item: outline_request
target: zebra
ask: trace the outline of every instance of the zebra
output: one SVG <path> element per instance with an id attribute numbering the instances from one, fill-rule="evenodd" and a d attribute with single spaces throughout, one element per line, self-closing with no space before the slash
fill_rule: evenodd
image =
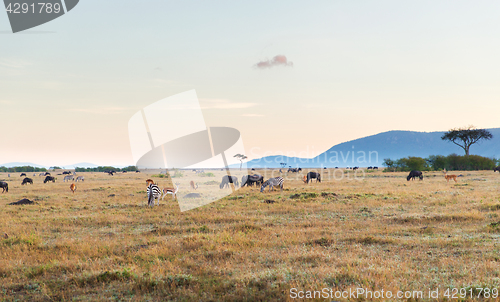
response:
<path id="1" fill-rule="evenodd" d="M 69 181 L 70 180 L 74 180 L 74 176 L 72 175 L 68 175 L 64 177 L 63 181 L 64 183 L 67 179 Z"/>
<path id="2" fill-rule="evenodd" d="M 75 181 L 77 182 L 80 181 L 84 181 L 84 176 L 78 176 Z"/>
<path id="3" fill-rule="evenodd" d="M 159 200 L 161 196 L 162 195 L 162 191 L 158 185 L 154 184 L 150 184 L 147 189 L 148 201 L 148 205 L 150 206 L 154 206 L 155 204 L 155 199 L 157 199 L 158 200 L 157 204 L 159 207 Z"/>
<path id="4" fill-rule="evenodd" d="M 278 186 L 282 189 L 280 190 L 283 191 L 283 185 L 284 179 L 281 177 L 277 177 L 275 178 L 271 178 L 265 182 L 263 184 L 260 191 L 263 192 L 266 186 L 269 186 L 269 191 L 271 191 L 271 188 L 274 192 L 274 186 Z"/>

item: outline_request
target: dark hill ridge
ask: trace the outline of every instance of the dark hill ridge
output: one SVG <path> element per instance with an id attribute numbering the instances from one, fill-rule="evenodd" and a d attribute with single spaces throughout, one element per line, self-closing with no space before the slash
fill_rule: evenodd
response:
<path id="1" fill-rule="evenodd" d="M 342 143 L 334 146 L 318 156 L 311 159 L 299 158 L 290 158 L 283 156 L 270 156 L 248 162 L 248 167 L 265 167 L 280 168 L 279 162 L 288 162 L 287 166 L 316 167 L 335 167 L 358 166 L 362 167 L 373 166 L 382 166 L 383 159 L 387 158 L 396 159 L 409 156 L 427 157 L 431 155 L 448 155 L 454 153 L 461 155 L 464 153 L 463 149 L 448 141 L 444 141 L 440 138 L 445 132 L 426 132 L 404 131 L 395 130 L 381 133 L 374 135 Z M 471 147 L 471 154 L 482 155 L 480 156 L 500 158 L 500 128 L 488 129 L 493 135 L 493 139 L 488 141 L 483 141 Z"/>

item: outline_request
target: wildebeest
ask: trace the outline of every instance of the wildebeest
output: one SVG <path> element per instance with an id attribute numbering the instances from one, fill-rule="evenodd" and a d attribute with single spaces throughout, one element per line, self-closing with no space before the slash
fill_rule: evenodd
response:
<path id="1" fill-rule="evenodd" d="M 63 182 L 68 181 L 66 180 L 70 181 L 68 180 L 74 180 L 74 176 L 72 175 L 68 175 L 64 177 Z"/>
<path id="2" fill-rule="evenodd" d="M 416 178 L 414 177 L 419 177 L 420 180 L 423 180 L 423 175 L 421 171 L 412 170 L 407 177 L 407 181 L 411 180 L 410 179 L 414 180 Z"/>
<path id="3" fill-rule="evenodd" d="M 84 181 L 84 176 L 78 176 L 75 181 L 77 182 L 80 181 Z"/>
<path id="4" fill-rule="evenodd" d="M 51 175 L 49 172 L 45 172 L 44 176 L 48 176 Z"/>
<path id="5" fill-rule="evenodd" d="M 378 167 L 376 166 L 373 167 L 374 170 L 378 170 Z"/>
<path id="6" fill-rule="evenodd" d="M 26 177 L 27 176 L 26 173 L 22 173 L 21 172 L 20 177 L 24 177 L 22 176 Z"/>
<path id="7" fill-rule="evenodd" d="M 303 170 L 300 168 L 289 168 L 287 172 L 297 173 Z"/>
<path id="8" fill-rule="evenodd" d="M 499 171 L 500 173 L 500 166 L 496 167 L 493 169 L 494 172 Z"/>
<path id="9" fill-rule="evenodd" d="M 29 184 L 27 183 L 33 184 L 33 180 L 31 178 L 25 177 L 27 178 L 24 178 L 21 184 L 22 185 Z"/>
<path id="10" fill-rule="evenodd" d="M 65 171 L 61 173 L 64 175 L 68 174 L 72 174 L 71 173 L 70 171 Z"/>
<path id="11" fill-rule="evenodd" d="M 51 182 L 49 181 L 55 182 L 55 178 L 51 176 L 46 176 L 45 181 L 44 179 L 44 183 Z"/>
<path id="12" fill-rule="evenodd" d="M 320 173 L 314 172 L 308 172 L 307 175 L 304 180 L 305 183 L 310 183 L 308 182 L 313 180 L 311 179 L 316 179 L 316 182 L 321 182 L 321 178 Z"/>
<path id="13" fill-rule="evenodd" d="M 353 170 L 354 171 L 360 168 L 357 166 L 352 168 Z"/>
<path id="14" fill-rule="evenodd" d="M 253 175 L 244 175 L 241 180 L 241 187 L 244 187 L 245 185 L 249 186 L 253 186 L 256 182 L 257 185 L 261 185 L 264 183 L 263 176 L 255 174 Z"/>
<path id="15" fill-rule="evenodd" d="M 273 190 L 274 192 L 274 186 L 279 186 L 282 192 L 283 190 L 283 185 L 284 179 L 281 177 L 277 177 L 275 178 L 271 178 L 262 184 L 261 189 L 260 191 L 263 192 L 266 186 L 270 186 L 269 191 Z"/>
<path id="16" fill-rule="evenodd" d="M 3 190 L 2 193 L 7 192 L 8 192 L 8 183 L 1 181 L 0 182 L 0 188 L 4 189 Z"/>
<path id="17" fill-rule="evenodd" d="M 220 189 L 222 189 L 227 186 L 228 188 L 229 186 L 229 184 L 232 183 L 237 187 L 239 185 L 238 178 L 235 176 L 224 175 L 222 179 L 222 181 L 220 185 Z"/>

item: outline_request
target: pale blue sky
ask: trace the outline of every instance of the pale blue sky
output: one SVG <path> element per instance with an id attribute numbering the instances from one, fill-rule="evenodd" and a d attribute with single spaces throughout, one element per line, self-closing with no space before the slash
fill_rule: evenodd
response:
<path id="1" fill-rule="evenodd" d="M 0 163 L 14 161 L 29 161 L 41 164 L 68 164 L 85 161 L 100 164 L 133 164 L 127 134 L 127 121 L 139 109 L 163 98 L 192 89 L 197 91 L 208 125 L 234 127 L 241 131 L 248 155 L 252 158 L 265 153 L 309 152 L 312 157 L 337 143 L 390 130 L 437 131 L 472 124 L 484 128 L 499 127 L 500 65 L 500 1 L 313 1 L 104 1 L 82 0 L 68 15 L 23 33 L 11 34 L 6 13 L 0 13 L 0 97 L 2 138 Z M 271 59 L 277 55 L 285 55 L 294 67 L 280 66 L 262 70 L 253 67 L 260 61 Z"/>

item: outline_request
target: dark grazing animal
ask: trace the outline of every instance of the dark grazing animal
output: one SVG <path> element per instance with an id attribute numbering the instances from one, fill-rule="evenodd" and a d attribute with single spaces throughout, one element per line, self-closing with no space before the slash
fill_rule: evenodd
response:
<path id="1" fill-rule="evenodd" d="M 22 185 L 29 184 L 27 183 L 33 184 L 33 180 L 31 178 L 25 177 L 27 178 L 24 178 L 21 184 Z"/>
<path id="2" fill-rule="evenodd" d="M 265 188 L 265 187 L 269 186 L 269 191 L 273 190 L 274 192 L 274 187 L 277 186 L 279 186 L 281 190 L 282 191 L 283 191 L 283 187 L 284 179 L 281 177 L 277 177 L 275 178 L 271 178 L 269 179 L 265 182 L 263 184 L 260 191 L 263 192 Z"/>
<path id="3" fill-rule="evenodd" d="M 228 188 L 229 186 L 229 184 L 232 183 L 237 187 L 239 185 L 238 178 L 235 176 L 224 175 L 222 179 L 222 181 L 220 185 L 220 189 L 222 189 L 227 186 Z"/>
<path id="4" fill-rule="evenodd" d="M 321 178 L 320 173 L 314 172 L 308 172 L 307 175 L 307 179 L 306 177 L 305 183 L 310 183 L 308 182 L 313 180 L 311 179 L 316 179 L 316 182 L 321 182 Z"/>
<path id="5" fill-rule="evenodd" d="M 411 180 L 410 179 L 414 180 L 417 176 L 420 180 L 423 180 L 423 175 L 421 171 L 412 170 L 407 177 L 407 181 Z"/>
<path id="6" fill-rule="evenodd" d="M 378 167 L 376 166 L 373 167 L 374 170 L 378 170 Z"/>
<path id="7" fill-rule="evenodd" d="M 263 176 L 255 174 L 253 175 L 244 175 L 241 180 L 241 187 L 244 187 L 245 185 L 249 186 L 253 186 L 254 184 L 261 185 L 264 183 Z"/>
<path id="8" fill-rule="evenodd" d="M 21 172 L 20 177 L 24 177 L 22 176 L 26 177 L 27 176 L 26 173 L 22 173 Z"/>
<path id="9" fill-rule="evenodd" d="M 160 189 L 158 185 L 154 184 L 150 184 L 147 189 L 148 201 L 148 205 L 150 206 L 154 206 L 155 204 L 155 199 L 157 199 L 157 204 L 159 207 L 159 200 L 162 194 L 162 190 Z"/>
<path id="10" fill-rule="evenodd" d="M 44 179 L 44 183 L 51 182 L 49 181 L 55 182 L 55 178 L 51 176 L 46 176 L 45 181 Z"/>
<path id="11" fill-rule="evenodd" d="M 73 174 L 69 171 L 65 171 L 61 173 L 64 175 L 69 174 Z"/>
<path id="12" fill-rule="evenodd" d="M 7 192 L 8 194 L 8 183 L 1 181 L 0 182 L 0 188 L 4 189 L 3 190 L 2 193 Z"/>
<path id="13" fill-rule="evenodd" d="M 500 173 L 500 166 L 496 167 L 493 169 L 494 172 L 499 171 Z"/>
<path id="14" fill-rule="evenodd" d="M 44 176 L 52 175 L 49 173 L 49 172 L 45 172 Z"/>
<path id="15" fill-rule="evenodd" d="M 297 173 L 303 170 L 300 168 L 289 168 L 287 172 Z"/>

